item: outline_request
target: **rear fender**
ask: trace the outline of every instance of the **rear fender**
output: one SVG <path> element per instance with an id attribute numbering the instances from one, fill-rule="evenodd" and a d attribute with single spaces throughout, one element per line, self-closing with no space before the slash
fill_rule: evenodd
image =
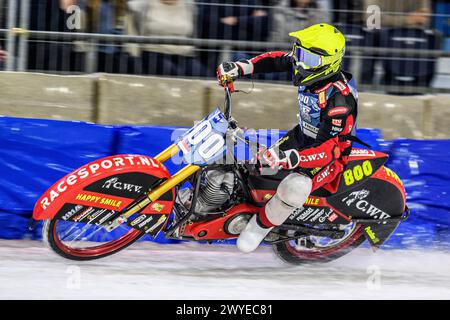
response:
<path id="1" fill-rule="evenodd" d="M 402 221 L 406 219 L 405 210 L 409 216 L 409 211 L 406 205 L 406 192 L 402 181 L 394 171 L 384 166 L 383 166 L 370 178 L 374 181 L 388 183 L 390 190 L 387 192 L 392 196 L 389 200 L 390 206 L 391 218 L 382 222 L 379 221 L 375 222 L 367 222 L 363 223 L 364 234 L 371 245 L 374 249 L 378 248 L 386 241 L 387 241 Z"/>
<path id="2" fill-rule="evenodd" d="M 33 216 L 35 220 L 51 219 L 64 208 L 76 206 L 103 209 L 116 212 L 122 210 L 141 194 L 149 189 L 151 185 L 161 178 L 169 178 L 170 174 L 163 164 L 152 158 L 144 155 L 124 154 L 111 156 L 96 160 L 83 166 L 68 174 L 54 184 L 39 198 L 34 207 Z M 171 214 L 174 200 L 174 190 L 172 189 L 151 205 L 144 209 L 142 213 L 155 214 Z"/>
<path id="3" fill-rule="evenodd" d="M 359 186 L 365 183 L 372 175 L 376 173 L 378 169 L 382 167 L 389 157 L 387 154 L 371 150 L 354 148 L 348 158 L 348 162 L 341 176 L 338 188 L 336 193 L 340 193 Z"/>
<path id="4" fill-rule="evenodd" d="M 348 189 L 341 193 L 333 195 L 326 199 L 335 208 L 349 216 L 352 220 L 363 225 L 363 230 L 364 234 L 372 246 L 376 248 L 382 245 L 392 234 L 398 226 L 405 218 L 404 214 L 406 209 L 405 196 L 405 190 L 402 182 L 395 172 L 384 166 L 382 166 L 363 184 L 354 188 Z"/>

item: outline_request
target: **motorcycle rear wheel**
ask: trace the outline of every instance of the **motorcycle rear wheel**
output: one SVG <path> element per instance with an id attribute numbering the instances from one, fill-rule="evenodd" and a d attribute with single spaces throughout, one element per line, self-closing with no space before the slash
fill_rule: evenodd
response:
<path id="1" fill-rule="evenodd" d="M 273 248 L 276 254 L 279 258 L 287 263 L 297 265 L 316 263 L 326 263 L 337 259 L 347 254 L 362 244 L 366 240 L 363 232 L 363 228 L 361 224 L 355 224 L 354 229 L 342 239 L 331 245 L 327 246 L 315 246 L 312 248 L 308 248 L 293 244 L 293 240 L 289 240 L 273 244 Z M 288 235 L 286 230 L 284 235 Z"/>

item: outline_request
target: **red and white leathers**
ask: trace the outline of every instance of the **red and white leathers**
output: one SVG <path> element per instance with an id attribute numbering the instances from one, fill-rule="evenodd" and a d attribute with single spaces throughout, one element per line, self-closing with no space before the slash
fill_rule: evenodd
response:
<path id="1" fill-rule="evenodd" d="M 351 75 L 344 72 L 340 72 L 327 79 L 307 87 L 299 87 L 299 124 L 271 148 L 263 152 L 261 156 L 271 167 L 280 167 L 292 171 L 278 186 L 277 192 L 260 212 L 259 216 L 254 216 L 239 237 L 237 245 L 241 251 L 248 252 L 254 250 L 274 226 L 281 225 L 290 215 L 295 208 L 302 207 L 308 196 L 311 192 L 321 187 L 331 192 L 336 191 L 339 176 L 347 162 L 347 158 L 350 153 L 352 141 L 347 138 L 355 132 L 355 125 L 357 114 L 357 95 L 356 90 L 350 81 Z M 258 73 L 281 72 L 285 71 L 292 72 L 292 58 L 288 52 L 269 52 L 247 60 L 234 63 L 233 68 L 241 77 Z M 218 68 L 218 75 L 226 71 Z"/>

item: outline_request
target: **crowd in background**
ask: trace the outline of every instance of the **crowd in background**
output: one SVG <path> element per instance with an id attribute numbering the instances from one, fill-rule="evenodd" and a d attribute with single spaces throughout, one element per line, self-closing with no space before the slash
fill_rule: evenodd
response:
<path id="1" fill-rule="evenodd" d="M 29 29 L 34 30 L 132 35 L 190 37 L 204 39 L 221 39 L 245 41 L 278 42 L 291 42 L 287 33 L 321 22 L 325 22 L 347 26 L 357 26 L 364 28 L 369 14 L 365 11 L 369 5 L 377 5 L 382 11 L 381 27 L 412 28 L 429 29 L 432 25 L 432 14 L 435 3 L 429 0 L 404 0 L 400 1 L 382 0 L 235 0 L 102 0 L 30 0 L 30 10 Z M 109 45 L 100 42 L 97 52 L 95 71 L 140 74 L 195 76 L 212 76 L 216 67 L 226 50 L 233 53 L 227 58 L 237 59 L 248 57 L 256 53 L 252 48 L 242 49 L 205 46 L 146 44 L 137 44 Z M 86 42 L 74 41 L 68 44 L 54 43 L 46 43 L 30 39 L 28 47 L 28 70 L 48 70 L 82 72 L 86 69 Z M 68 10 L 73 4 L 82 9 L 81 30 L 70 30 L 67 26 Z M 5 0 L 0 0 L 1 13 L 0 20 L 1 27 L 5 28 Z M 0 61 L 7 57 L 5 51 L 0 51 Z M 277 50 L 268 46 L 267 50 Z"/>

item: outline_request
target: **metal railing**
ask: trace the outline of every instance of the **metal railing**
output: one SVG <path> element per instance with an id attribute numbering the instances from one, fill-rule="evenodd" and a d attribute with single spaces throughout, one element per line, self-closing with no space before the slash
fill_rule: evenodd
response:
<path id="1" fill-rule="evenodd" d="M 125 49 L 129 44 L 146 45 L 162 45 L 193 46 L 195 55 L 214 56 L 217 63 L 223 60 L 232 59 L 236 57 L 249 56 L 272 50 L 290 50 L 292 44 L 283 42 L 212 39 L 166 36 L 142 36 L 77 32 L 66 32 L 29 30 L 29 20 L 30 0 L 9 0 L 8 5 L 8 20 L 7 27 L 0 30 L 0 39 L 3 39 L 9 56 L 5 66 L 5 70 L 12 71 L 35 71 L 72 74 L 100 72 L 133 73 L 139 73 L 145 62 L 140 56 L 131 60 Z M 361 78 L 361 68 L 364 64 L 375 60 L 414 61 L 430 61 L 434 62 L 438 59 L 450 57 L 450 52 L 439 50 L 425 50 L 353 45 L 347 47 L 346 58 L 350 69 L 357 79 Z M 366 82 L 359 87 L 364 90 L 382 92 L 395 92 L 408 94 L 415 93 L 432 93 L 441 92 L 450 93 L 450 89 L 442 88 L 432 88 L 428 85 L 404 86 L 384 84 L 376 79 L 381 77 L 379 69 L 375 68 L 373 81 Z M 193 1 L 194 5 L 253 7 L 248 5 L 235 5 Z M 260 76 L 263 80 L 283 82 L 289 81 L 289 76 L 282 77 L 274 76 Z M 187 76 L 184 72 L 177 73 L 169 72 L 163 68 L 155 74 L 174 76 Z M 215 72 L 206 66 L 204 73 L 195 76 L 202 77 L 213 77 Z M 345 10 L 333 9 L 332 12 L 364 13 L 364 10 Z M 275 9 L 276 5 L 255 5 L 254 8 Z M 116 52 L 117 55 L 106 54 L 100 58 L 100 52 Z M 428 14 L 432 16 L 450 17 L 444 14 Z M 385 14 L 402 14 L 395 12 L 385 12 Z M 129 66 L 130 60 L 133 65 L 131 70 Z M 150 54 L 150 60 L 155 57 Z M 101 67 L 102 63 L 107 65 Z"/>

